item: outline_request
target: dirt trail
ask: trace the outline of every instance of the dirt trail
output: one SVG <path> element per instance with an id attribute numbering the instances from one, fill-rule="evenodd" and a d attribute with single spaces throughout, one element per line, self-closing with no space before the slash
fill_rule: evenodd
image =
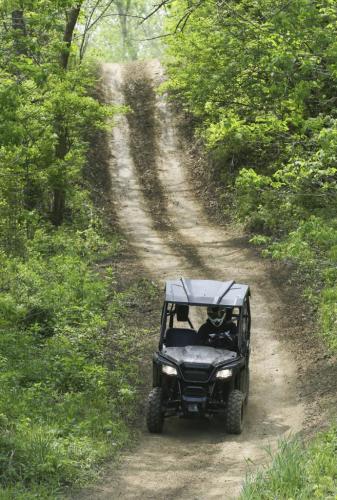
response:
<path id="1" fill-rule="evenodd" d="M 252 372 L 250 400 L 246 417 L 246 426 L 242 436 L 227 436 L 220 421 L 187 421 L 175 419 L 165 421 L 164 435 L 150 435 L 145 430 L 140 443 L 134 451 L 126 454 L 114 476 L 91 492 L 90 497 L 100 499 L 122 498 L 165 499 L 236 499 L 247 471 L 267 460 L 265 447 L 276 445 L 278 439 L 286 434 L 295 433 L 301 429 L 304 412 L 296 390 L 294 366 L 291 353 L 286 351 L 279 340 L 289 326 L 284 321 L 287 311 L 271 282 L 263 263 L 245 248 L 242 239 L 209 222 L 193 192 L 185 166 L 184 157 L 174 124 L 174 117 L 163 95 L 155 97 L 153 118 L 157 132 L 155 154 L 156 162 L 155 181 L 160 186 L 161 200 L 156 200 L 156 194 L 150 195 L 140 168 L 139 157 L 135 165 L 135 153 L 130 146 L 130 140 L 137 132 L 123 115 L 117 119 L 111 140 L 113 158 L 111 165 L 113 192 L 120 225 L 149 275 L 161 283 L 167 278 L 181 276 L 226 279 L 233 278 L 240 282 L 248 282 L 252 288 L 252 313 L 253 317 L 251 366 Z M 157 61 L 125 67 L 113 64 L 104 66 L 104 82 L 112 102 L 121 104 L 125 102 L 123 90 L 130 80 L 142 79 L 154 88 L 162 78 L 162 69 Z M 138 114 L 143 105 L 145 114 L 148 103 L 139 101 Z M 155 209 L 158 206 L 162 207 L 159 216 Z M 144 126 L 140 118 L 138 127 Z"/>

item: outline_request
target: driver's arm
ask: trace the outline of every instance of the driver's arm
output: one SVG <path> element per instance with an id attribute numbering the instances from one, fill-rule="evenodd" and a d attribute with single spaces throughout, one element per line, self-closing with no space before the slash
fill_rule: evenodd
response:
<path id="1" fill-rule="evenodd" d="M 210 333 L 208 324 L 206 323 L 205 323 L 199 328 L 198 333 L 198 337 L 199 335 L 201 345 L 208 345 L 209 343 L 209 333 Z"/>
<path id="2" fill-rule="evenodd" d="M 228 339 L 229 338 L 232 343 L 234 347 L 237 347 L 238 343 L 237 331 L 237 327 L 235 323 L 231 321 L 230 322 L 226 324 L 224 330 L 227 334 Z"/>

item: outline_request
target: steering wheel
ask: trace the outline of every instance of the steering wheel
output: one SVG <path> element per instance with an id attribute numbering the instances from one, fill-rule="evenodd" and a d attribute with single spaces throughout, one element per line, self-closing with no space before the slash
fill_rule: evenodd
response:
<path id="1" fill-rule="evenodd" d="M 222 347 L 221 344 L 225 341 L 229 342 L 231 346 L 234 346 L 235 341 L 231 336 L 229 332 L 218 332 L 220 333 L 215 333 L 209 334 L 209 343 L 212 347 L 215 343 L 215 347 L 218 342 L 221 345 L 218 347 Z"/>

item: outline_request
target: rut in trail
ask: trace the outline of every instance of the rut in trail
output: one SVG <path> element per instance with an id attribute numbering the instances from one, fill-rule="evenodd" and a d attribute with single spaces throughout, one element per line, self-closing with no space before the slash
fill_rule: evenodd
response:
<path id="1" fill-rule="evenodd" d="M 189 277 L 231 279 L 250 284 L 252 291 L 252 324 L 251 392 L 244 433 L 239 436 L 227 436 L 221 421 L 188 421 L 173 419 L 166 420 L 163 435 L 149 435 L 144 428 L 142 439 L 136 449 L 124 455 L 116 472 L 90 493 L 90 498 L 105 499 L 117 498 L 168 499 L 224 499 L 237 498 L 246 473 L 267 460 L 266 447 L 275 445 L 280 437 L 301 430 L 303 418 L 303 409 L 297 394 L 295 366 L 291 355 L 277 339 L 286 334 L 283 318 L 287 318 L 287 310 L 270 280 L 263 263 L 244 246 L 242 239 L 209 222 L 190 185 L 184 165 L 184 153 L 178 140 L 173 115 L 164 96 L 156 95 L 155 88 L 164 76 L 158 62 L 148 62 L 124 66 L 113 64 L 103 66 L 106 91 L 112 102 L 119 104 L 127 102 L 135 111 L 128 119 L 125 115 L 117 119 L 111 138 L 112 159 L 111 166 L 113 193 L 120 225 L 148 275 L 162 284 L 166 278 Z M 147 361 L 151 368 L 151 351 Z"/>

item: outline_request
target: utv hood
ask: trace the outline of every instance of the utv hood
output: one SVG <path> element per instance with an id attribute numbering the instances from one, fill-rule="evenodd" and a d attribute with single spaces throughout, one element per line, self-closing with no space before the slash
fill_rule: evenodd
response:
<path id="1" fill-rule="evenodd" d="M 207 346 L 187 346 L 183 347 L 166 347 L 162 350 L 161 354 L 168 357 L 177 364 L 185 363 L 196 364 L 213 365 L 215 366 L 223 362 L 228 362 L 234 360 L 238 355 L 234 352 L 229 350 L 216 348 Z"/>

